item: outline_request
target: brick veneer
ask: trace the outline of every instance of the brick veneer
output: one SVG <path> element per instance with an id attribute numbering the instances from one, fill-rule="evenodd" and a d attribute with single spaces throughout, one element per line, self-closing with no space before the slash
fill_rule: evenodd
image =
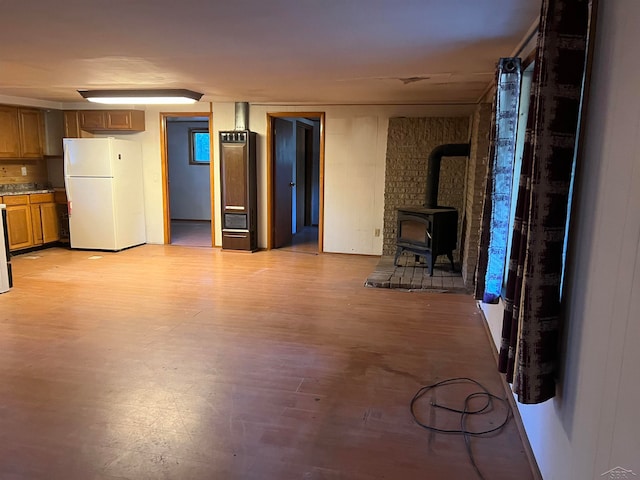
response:
<path id="1" fill-rule="evenodd" d="M 472 117 L 472 126 L 470 156 L 468 164 L 465 209 L 465 229 L 463 233 L 462 274 L 465 285 L 469 288 L 475 284 L 475 271 L 478 259 L 478 247 L 480 236 L 480 227 L 485 189 L 486 173 L 489 149 L 492 107 L 490 103 L 479 103 Z"/>
<path id="2" fill-rule="evenodd" d="M 384 219 L 383 255 L 393 255 L 395 251 L 397 209 L 401 206 L 423 206 L 425 199 L 428 154 L 437 146 L 446 143 L 464 143 L 469 141 L 470 117 L 448 117 L 406 118 L 389 119 L 385 179 L 385 196 Z M 467 165 L 467 158 L 447 158 L 442 160 L 438 201 L 439 205 L 456 207 L 459 213 L 459 232 L 460 234 L 465 204 L 465 180 Z M 461 258 L 457 249 L 453 254 L 457 262 Z"/>
<path id="3" fill-rule="evenodd" d="M 395 251 L 397 209 L 401 206 L 422 206 L 425 200 L 425 194 L 428 156 L 434 147 L 446 143 L 464 143 L 470 140 L 470 158 L 447 158 L 442 160 L 439 186 L 438 205 L 457 207 L 459 214 L 458 237 L 458 248 L 454 253 L 454 259 L 461 264 L 463 281 L 468 289 L 476 282 L 474 277 L 478 256 L 478 243 L 488 155 L 490 126 L 492 109 L 490 103 L 479 103 L 472 117 L 391 118 L 389 122 L 385 179 L 385 193 L 383 255 L 393 255 Z"/>

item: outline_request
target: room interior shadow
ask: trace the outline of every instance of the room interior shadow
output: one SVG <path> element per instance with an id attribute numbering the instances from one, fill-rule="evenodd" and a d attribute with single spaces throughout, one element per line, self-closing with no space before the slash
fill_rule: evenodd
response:
<path id="1" fill-rule="evenodd" d="M 289 115 L 274 114 L 271 118 L 272 126 L 271 133 L 272 137 L 273 179 L 273 195 L 272 216 L 274 224 L 272 248 L 288 249 L 317 254 L 320 250 L 320 191 L 321 116 L 310 113 L 293 114 Z"/>
<path id="2" fill-rule="evenodd" d="M 171 219 L 171 244 L 174 245 L 186 246 L 211 247 L 211 221 L 203 220 L 179 220 Z"/>
<path id="3" fill-rule="evenodd" d="M 210 185 L 210 152 L 209 123 L 207 117 L 168 117 L 166 127 L 166 143 L 168 174 L 168 188 L 170 223 L 170 244 L 174 245 L 212 247 L 212 227 Z"/>
<path id="4" fill-rule="evenodd" d="M 295 252 L 313 254 L 318 255 L 318 226 L 306 226 L 300 229 L 293 235 L 291 245 L 284 248 Z"/>

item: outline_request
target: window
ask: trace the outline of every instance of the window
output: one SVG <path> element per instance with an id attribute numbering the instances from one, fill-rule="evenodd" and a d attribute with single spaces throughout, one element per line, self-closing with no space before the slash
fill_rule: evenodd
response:
<path id="1" fill-rule="evenodd" d="M 208 165 L 210 162 L 210 137 L 208 129 L 194 129 L 189 129 L 190 150 L 189 163 L 192 165 Z"/>
<path id="2" fill-rule="evenodd" d="M 516 146 L 512 182 L 512 187 L 509 217 L 509 232 L 504 269 L 502 294 L 505 291 L 510 257 L 514 222 L 522 162 L 530 100 L 531 88 L 534 66 L 534 62 L 531 62 L 523 71 L 522 76 L 516 139 Z"/>

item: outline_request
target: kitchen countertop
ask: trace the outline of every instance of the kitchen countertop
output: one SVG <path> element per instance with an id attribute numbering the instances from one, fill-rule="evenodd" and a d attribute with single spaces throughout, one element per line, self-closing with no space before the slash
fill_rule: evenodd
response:
<path id="1" fill-rule="evenodd" d="M 56 188 L 55 186 L 48 183 L 41 184 L 33 182 L 28 183 L 10 184 L 0 184 L 0 196 L 6 196 L 25 195 L 34 194 L 53 193 L 59 191 L 65 191 L 65 188 Z"/>
<path id="2" fill-rule="evenodd" d="M 9 191 L 3 192 L 5 191 L 0 190 L 0 196 L 4 196 L 25 195 L 32 194 L 49 193 L 53 193 L 57 190 L 53 189 L 32 189 L 34 190 L 14 191 Z"/>

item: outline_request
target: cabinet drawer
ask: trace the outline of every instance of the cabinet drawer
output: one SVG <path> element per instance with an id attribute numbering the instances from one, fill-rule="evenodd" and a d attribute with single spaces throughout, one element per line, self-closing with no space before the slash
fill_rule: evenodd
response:
<path id="1" fill-rule="evenodd" d="M 32 194 L 28 197 L 30 197 L 30 203 L 34 204 L 37 203 L 53 203 L 54 201 L 54 193 L 50 192 L 52 193 L 44 193 Z"/>
<path id="2" fill-rule="evenodd" d="M 12 205 L 27 205 L 29 202 L 29 195 L 12 195 L 10 196 L 5 196 L 3 197 L 3 201 L 7 206 Z"/>

